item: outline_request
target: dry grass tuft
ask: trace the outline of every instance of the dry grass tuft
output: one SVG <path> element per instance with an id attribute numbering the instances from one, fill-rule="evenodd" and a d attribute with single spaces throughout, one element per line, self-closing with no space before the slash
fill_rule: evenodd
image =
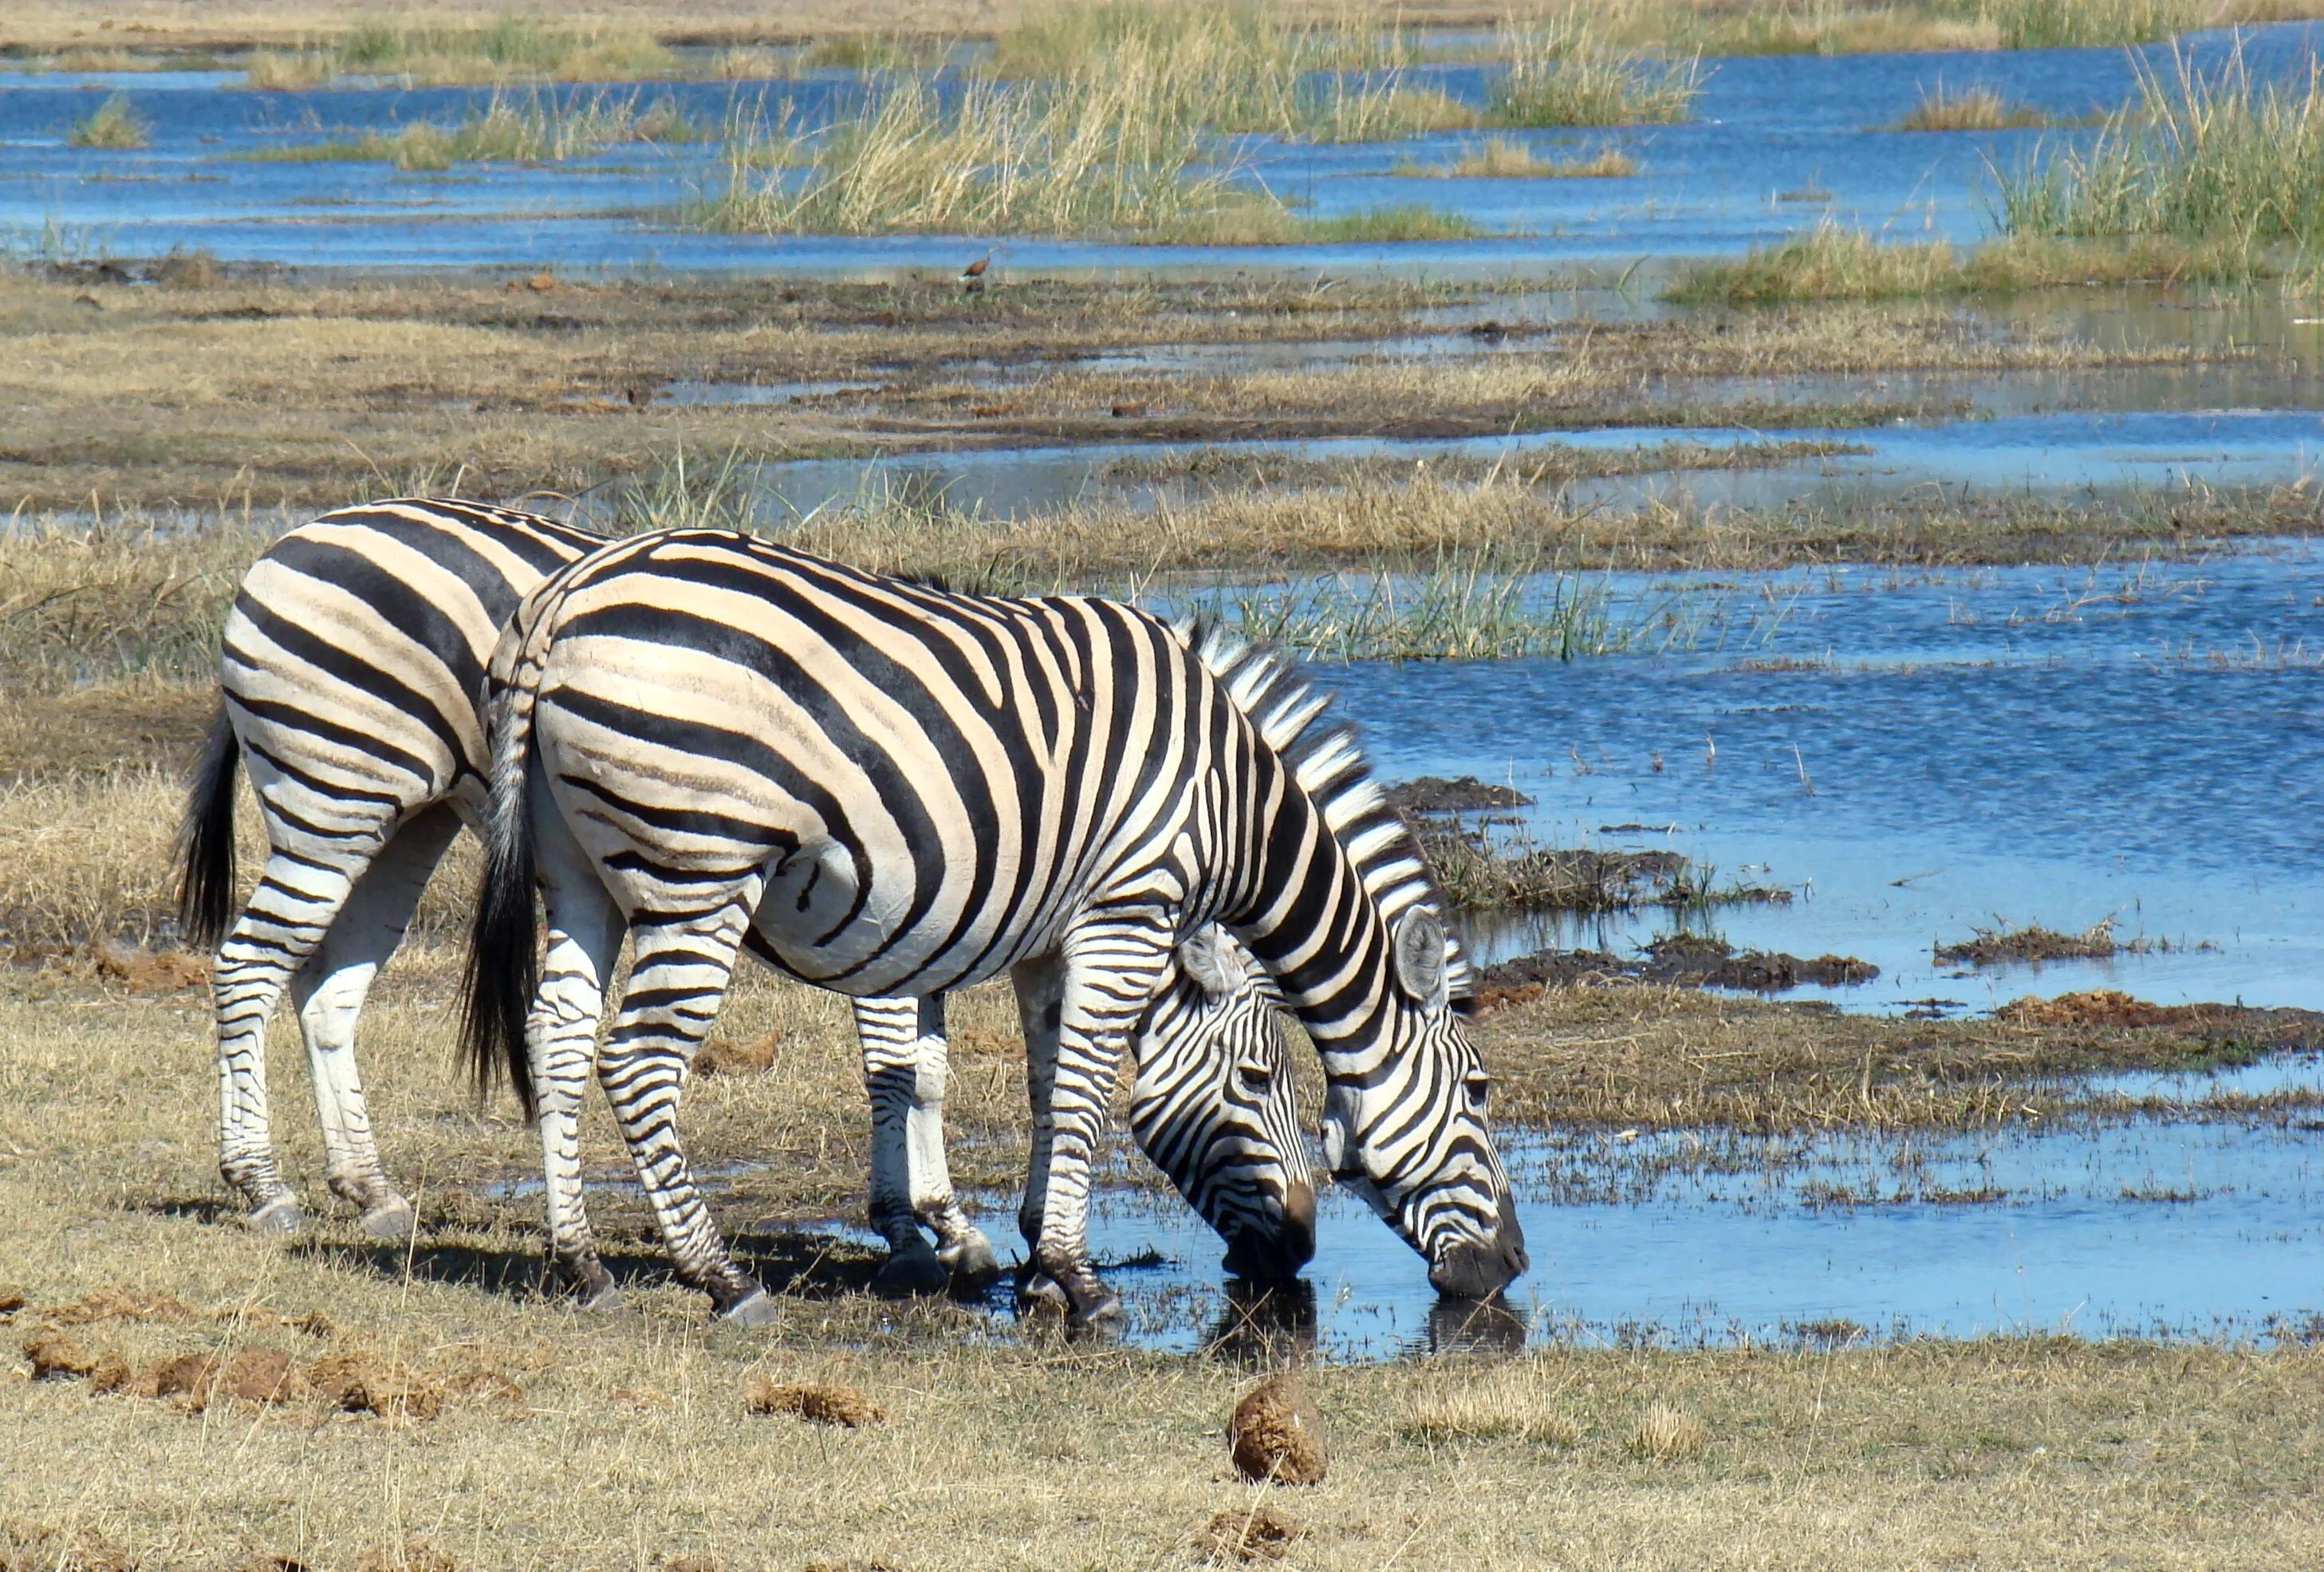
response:
<path id="1" fill-rule="evenodd" d="M 1685 1410 L 1658 1400 L 1649 1405 L 1638 1429 L 1625 1446 L 1629 1455 L 1641 1460 L 1662 1462 L 1690 1460 L 1701 1456 L 1708 1446 L 1709 1435 L 1702 1422 Z"/>
<path id="2" fill-rule="evenodd" d="M 358 1557 L 352 1564 L 352 1572 L 457 1572 L 457 1563 L 453 1556 L 424 1539 L 411 1538 L 393 1546 L 373 1549 Z M 677 1572 L 674 1562 L 668 1572 Z"/>
<path id="3" fill-rule="evenodd" d="M 1508 1364 L 1478 1375 L 1443 1381 L 1416 1393 L 1397 1425 L 1398 1434 L 1410 1440 L 1433 1446 L 1459 1441 L 1518 1440 L 1541 1446 L 1568 1449 L 1579 1444 L 1585 1431 L 1580 1421 L 1546 1405 L 1557 1389 L 1545 1387 L 1539 1372 L 1525 1364 Z"/>
<path id="4" fill-rule="evenodd" d="M 1910 132 L 1981 131 L 2042 126 L 2049 122 L 2046 116 L 2028 106 L 2008 103 L 1997 89 L 1981 84 L 1950 92 L 1941 82 L 1897 122 L 1893 129 Z"/>
<path id="5" fill-rule="evenodd" d="M 756 1416 L 792 1415 L 815 1423 L 850 1429 L 862 1429 L 883 1424 L 888 1417 L 863 1392 L 850 1385 L 822 1383 L 778 1383 L 761 1376 L 752 1381 L 745 1393 L 744 1412 Z"/>
<path id="6" fill-rule="evenodd" d="M 65 1529 L 41 1522 L 14 1518 L 0 1521 L 0 1572 L 136 1572 L 140 1562 L 133 1553 L 88 1528 Z"/>
<path id="7" fill-rule="evenodd" d="M 1305 1526 L 1261 1501 L 1247 1508 L 1220 1510 L 1194 1541 L 1194 1549 L 1208 1562 L 1287 1559 L 1294 1546 L 1308 1534 Z"/>

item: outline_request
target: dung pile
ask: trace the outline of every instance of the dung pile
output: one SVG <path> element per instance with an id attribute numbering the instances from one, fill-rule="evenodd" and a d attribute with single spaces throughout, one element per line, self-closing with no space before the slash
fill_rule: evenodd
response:
<path id="1" fill-rule="evenodd" d="M 1324 1430 L 1319 1410 L 1304 1389 L 1289 1373 L 1278 1373 L 1259 1383 L 1237 1403 L 1228 1424 L 1228 1439 L 1233 1464 L 1244 1478 L 1254 1481 L 1301 1485 L 1318 1484 L 1324 1476 L 1328 1460 Z"/>
<path id="2" fill-rule="evenodd" d="M 863 1428 L 884 1422 L 886 1416 L 862 1392 L 852 1386 L 823 1383 L 778 1383 L 762 1377 L 752 1380 L 745 1394 L 745 1412 L 756 1416 L 788 1414 L 816 1423 L 851 1429 Z"/>

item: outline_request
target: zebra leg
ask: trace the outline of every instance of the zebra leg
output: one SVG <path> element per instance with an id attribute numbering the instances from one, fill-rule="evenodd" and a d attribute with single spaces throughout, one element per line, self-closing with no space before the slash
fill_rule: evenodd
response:
<path id="1" fill-rule="evenodd" d="M 375 839 L 356 832 L 337 846 L 328 858 L 273 851 L 251 898 L 217 952 L 213 976 L 220 1102 L 220 1173 L 249 1207 L 248 1225 L 263 1233 L 291 1233 L 303 1225 L 306 1214 L 281 1173 L 272 1146 L 265 1064 L 265 1033 L 271 1015 L 286 985 L 327 934 L 371 858 Z"/>
<path id="2" fill-rule="evenodd" d="M 536 800 L 533 820 L 540 845 L 537 868 L 546 917 L 547 938 L 540 981 L 525 1026 L 541 1147 L 549 1262 L 561 1283 L 583 1309 L 608 1309 L 618 1304 L 619 1293 L 599 1255 L 586 1213 L 578 1135 L 580 1109 L 597 1061 L 597 1041 L 606 984 L 613 970 L 627 923 L 615 902 L 596 876 L 562 818 L 541 794 Z"/>
<path id="3" fill-rule="evenodd" d="M 292 978 L 290 988 L 309 1057 L 314 1092 L 326 1149 L 326 1179 L 333 1192 L 361 1209 L 363 1229 L 377 1238 L 409 1235 L 415 1220 L 410 1203 L 390 1185 L 382 1169 L 353 1049 L 357 1019 L 378 969 L 396 951 L 431 873 L 460 826 L 451 807 L 439 804 L 404 824 L 373 859 L 324 939 Z"/>
<path id="4" fill-rule="evenodd" d="M 1090 920 L 1062 945 L 1063 983 L 1059 1003 L 1056 1073 L 1050 1095 L 1048 1164 L 1035 1261 L 1065 1291 L 1070 1325 L 1119 1322 L 1122 1314 L 1120 1299 L 1097 1274 L 1087 1258 L 1086 1216 L 1099 1142 L 1109 1112 L 1120 1068 L 1138 1019 L 1164 979 L 1169 962 L 1172 933 L 1159 917 L 1146 910 L 1113 911 Z"/>
<path id="5" fill-rule="evenodd" d="M 978 1284 L 989 1281 L 999 1271 L 990 1241 L 957 1202 L 949 1171 L 944 1121 L 944 1105 L 948 1085 L 948 1046 L 944 1020 L 944 998 L 940 994 L 920 999 L 917 1058 L 907 1127 L 912 1208 L 917 1217 L 937 1236 L 936 1258 L 954 1278 Z"/>
<path id="6" fill-rule="evenodd" d="M 715 1019 L 760 887 L 755 878 L 728 905 L 697 917 L 642 920 L 632 926 L 632 966 L 627 992 L 598 1061 L 598 1079 L 608 1097 L 680 1281 L 709 1293 L 720 1317 L 748 1326 L 764 1325 L 777 1313 L 761 1284 L 730 1254 L 693 1180 L 675 1123 L 687 1070 Z"/>
<path id="7" fill-rule="evenodd" d="M 890 1252 L 872 1282 L 872 1291 L 888 1298 L 942 1293 L 949 1282 L 945 1269 L 921 1232 L 916 1208 L 909 1121 L 918 1093 L 917 1076 L 922 1019 L 922 1002 L 909 997 L 855 998 L 853 1003 L 872 1117 L 869 1222 Z"/>
<path id="8" fill-rule="evenodd" d="M 1056 1077 L 1064 978 L 1062 959 L 1055 953 L 1022 960 L 1011 971 L 1028 1054 L 1027 1086 L 1032 1128 L 1026 1187 L 1018 1215 L 1020 1235 L 1027 1245 L 1027 1257 L 1019 1271 L 1017 1289 L 1020 1308 L 1046 1307 L 1063 1311 L 1070 1307 L 1065 1290 L 1038 1263 L 1038 1248 L 1050 1176 L 1054 1089 Z"/>

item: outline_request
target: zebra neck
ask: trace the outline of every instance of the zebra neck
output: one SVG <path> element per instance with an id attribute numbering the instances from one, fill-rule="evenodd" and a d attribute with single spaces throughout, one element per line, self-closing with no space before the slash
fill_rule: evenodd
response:
<path id="1" fill-rule="evenodd" d="M 1381 1034 L 1389 980 L 1390 945 L 1385 919 L 1347 851 L 1301 792 L 1285 792 L 1278 809 L 1257 838 L 1259 874 L 1246 907 L 1225 920 L 1275 979 L 1285 998 L 1330 1066 L 1343 1056 L 1362 1057 Z"/>

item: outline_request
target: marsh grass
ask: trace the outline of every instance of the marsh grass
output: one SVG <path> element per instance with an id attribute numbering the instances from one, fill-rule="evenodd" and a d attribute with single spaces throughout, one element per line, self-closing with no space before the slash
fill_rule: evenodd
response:
<path id="1" fill-rule="evenodd" d="M 358 137 L 262 149 L 244 156 L 258 162 L 384 162 L 410 171 L 432 171 L 470 162 L 555 162 L 597 153 L 611 146 L 632 143 L 670 144 L 699 141 L 706 134 L 667 96 L 641 108 L 638 95 L 596 93 L 563 102 L 535 94 L 520 102 L 495 94 L 484 110 L 452 126 L 424 121 L 409 123 L 392 134 L 367 133 Z"/>
<path id="2" fill-rule="evenodd" d="M 1606 125 L 1681 122 L 1688 119 L 1703 75 L 1696 60 L 1643 57 L 1617 49 L 1579 12 L 1536 19 L 1506 18 L 1497 31 L 1493 57 L 1502 67 L 1489 90 L 1485 118 L 1492 125 L 1513 127 Z"/>
<path id="3" fill-rule="evenodd" d="M 1996 88 L 1981 84 L 1950 91 L 1941 82 L 1895 124 L 1893 129 L 1910 132 L 1984 131 L 2039 126 L 2048 124 L 2048 116 L 2028 106 L 2009 103 Z"/>
<path id="4" fill-rule="evenodd" d="M 1532 146 L 1510 137 L 1491 136 L 1465 152 L 1450 164 L 1431 166 L 1403 162 L 1392 171 L 1399 175 L 1462 178 L 1532 179 L 1553 178 L 1617 178 L 1637 173 L 1636 162 L 1620 148 L 1609 144 L 1588 155 L 1564 160 L 1545 157 Z"/>
<path id="5" fill-rule="evenodd" d="M 2235 237 L 2149 233 L 2102 238 L 2026 233 L 2004 236 L 1963 254 L 1946 243 L 1886 243 L 1870 234 L 1829 221 L 1769 246 L 1755 247 L 1741 259 L 1689 264 L 1675 273 L 1663 292 L 1665 300 L 1695 304 L 1773 305 L 1818 301 L 1892 300 L 2049 288 L 2144 282 L 2225 282 L 2265 274 L 2275 265 Z"/>
<path id="6" fill-rule="evenodd" d="M 2254 83 L 2240 48 L 2208 76 L 2176 51 L 2168 70 L 2140 67 L 2138 101 L 2109 120 L 2089 146 L 2059 148 L 2000 178 L 1998 219 L 2009 234 L 2088 238 L 2162 236 L 2184 245 L 2231 248 L 2243 254 L 2246 273 L 2269 265 L 2271 250 L 2311 254 L 2324 236 L 2324 63 L 2311 62 L 2304 83 Z"/>
<path id="7" fill-rule="evenodd" d="M 1628 652 L 1650 636 L 1652 629 L 1616 621 L 1603 584 L 1548 571 L 1543 560 L 1481 550 L 1447 553 L 1418 572 L 1351 574 L 1281 587 L 1217 592 L 1198 598 L 1198 608 L 1268 642 L 1331 660 L 1467 660 L 1538 656 L 1565 659 Z"/>
<path id="8" fill-rule="evenodd" d="M 79 148 L 118 150 L 134 150 L 147 145 L 148 127 L 125 95 L 115 94 L 71 127 L 67 139 L 69 145 Z"/>
<path id="9" fill-rule="evenodd" d="M 259 51 L 249 62 L 246 83 L 255 88 L 301 88 L 346 75 L 395 78 L 410 86 L 480 84 L 530 79 L 576 81 L 632 79 L 670 75 L 677 60 L 650 32 L 635 27 L 576 30 L 528 16 L 503 14 L 474 26 L 438 26 L 377 17 L 359 21 L 330 47 Z"/>
<path id="10" fill-rule="evenodd" d="M 729 232 L 867 234 L 921 231 L 1000 234 L 1178 235 L 1196 227 L 1228 204 L 1233 162 L 1204 165 L 1204 142 L 1183 110 L 1193 86 L 1167 56 L 1118 60 L 1115 69 L 1029 85 L 972 79 L 945 92 L 930 78 L 906 75 L 887 85 L 862 115 L 825 128 L 742 119 L 727 131 L 725 186 L 696 215 L 705 227 Z"/>

